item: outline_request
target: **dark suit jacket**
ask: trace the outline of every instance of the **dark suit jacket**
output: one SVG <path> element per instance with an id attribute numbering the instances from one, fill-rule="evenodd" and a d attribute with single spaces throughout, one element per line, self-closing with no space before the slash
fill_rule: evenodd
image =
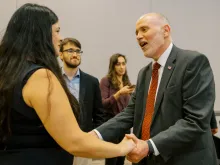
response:
<path id="1" fill-rule="evenodd" d="M 155 144 L 160 153 L 159 157 L 151 155 L 137 164 L 142 165 L 151 165 L 155 164 L 162 165 L 216 165 L 217 161 L 216 154 L 211 132 L 210 122 L 213 111 L 215 96 L 215 88 L 213 74 L 208 59 L 203 55 L 197 52 L 179 49 L 174 45 L 167 61 L 163 73 L 157 95 L 154 113 L 151 126 L 151 138 Z M 151 77 L 152 67 L 152 63 L 143 68 L 139 73 L 135 92 L 133 93 L 128 106 L 119 114 L 114 118 L 105 123 L 97 129 L 103 137 L 107 141 L 122 133 L 133 126 L 133 132 L 139 139 L 141 136 L 141 131 L 145 110 L 147 95 Z"/>
<path id="2" fill-rule="evenodd" d="M 211 129 L 215 129 L 218 128 L 217 123 L 216 117 L 215 116 L 215 112 L 213 111 L 210 124 L 211 128 Z"/>
<path id="3" fill-rule="evenodd" d="M 101 94 L 99 86 L 99 82 L 98 79 L 80 70 L 80 89 L 79 94 L 80 114 L 80 124 L 79 122 L 80 127 L 83 131 L 88 132 L 100 125 L 104 122 L 103 115 L 103 108 L 102 103 Z"/>

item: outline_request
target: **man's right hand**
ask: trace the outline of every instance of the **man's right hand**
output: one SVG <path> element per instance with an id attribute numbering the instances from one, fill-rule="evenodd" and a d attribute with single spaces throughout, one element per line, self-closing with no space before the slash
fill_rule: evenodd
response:
<path id="1" fill-rule="evenodd" d="M 115 144 L 118 145 L 118 149 L 120 150 L 119 156 L 124 156 L 133 150 L 136 146 L 136 144 L 134 142 L 131 138 L 124 137 L 124 138 L 119 144 Z M 93 136 L 99 139 L 100 139 L 100 138 L 97 133 L 93 130 L 89 132 L 88 133 L 88 134 Z"/>
<path id="2" fill-rule="evenodd" d="M 146 141 L 141 140 L 137 138 L 134 134 L 126 134 L 126 137 L 133 140 L 136 145 L 136 147 L 126 156 L 128 160 L 134 163 L 137 163 L 143 159 L 143 158 L 147 156 L 149 151 L 149 147 Z"/>

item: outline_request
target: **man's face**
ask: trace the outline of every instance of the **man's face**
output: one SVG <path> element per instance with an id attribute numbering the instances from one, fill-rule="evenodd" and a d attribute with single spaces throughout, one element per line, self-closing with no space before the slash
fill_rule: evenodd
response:
<path id="1" fill-rule="evenodd" d="M 71 68 L 75 68 L 79 66 L 81 62 L 81 54 L 79 52 L 81 51 L 80 48 L 76 47 L 75 45 L 71 43 L 67 43 L 67 44 L 63 46 L 63 52 L 60 53 L 60 57 L 63 62 L 67 67 Z"/>
<path id="2" fill-rule="evenodd" d="M 164 34 L 164 30 L 162 24 L 158 18 L 154 16 L 148 16 L 146 15 L 138 20 L 136 24 L 136 37 L 139 44 L 141 48 L 144 53 L 145 57 L 151 58 L 155 59 L 155 60 L 159 58 L 161 49 L 165 42 Z"/>

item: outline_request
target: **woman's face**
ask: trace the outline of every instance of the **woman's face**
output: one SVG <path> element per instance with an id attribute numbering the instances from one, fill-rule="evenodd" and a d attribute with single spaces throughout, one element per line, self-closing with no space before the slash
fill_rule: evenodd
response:
<path id="1" fill-rule="evenodd" d="M 122 57 L 118 57 L 118 61 L 115 66 L 115 71 L 118 76 L 123 76 L 125 74 L 126 70 L 126 63 L 124 58 Z"/>
<path id="2" fill-rule="evenodd" d="M 61 38 L 60 33 L 60 29 L 59 22 L 58 22 L 52 25 L 52 39 L 55 51 L 56 51 L 56 56 L 59 56 L 60 43 L 62 39 Z"/>

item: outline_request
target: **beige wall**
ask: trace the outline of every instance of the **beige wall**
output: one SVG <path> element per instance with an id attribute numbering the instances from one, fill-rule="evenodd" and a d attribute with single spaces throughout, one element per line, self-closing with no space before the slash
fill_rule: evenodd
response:
<path id="1" fill-rule="evenodd" d="M 100 79 L 107 73 L 108 63 L 109 57 L 114 53 L 119 52 L 127 55 L 128 61 L 128 72 L 132 82 L 135 83 L 139 69 L 149 63 L 149 59 L 144 58 L 143 54 L 136 43 L 135 34 L 135 22 L 142 14 L 153 11 L 162 13 L 167 16 L 171 23 L 173 36 L 174 44 L 183 48 L 197 50 L 207 55 L 214 71 L 216 86 L 216 99 L 215 110 L 220 112 L 220 74 L 218 73 L 220 69 L 220 54 L 218 49 L 220 44 L 220 0 L 186 0 L 182 1 L 172 0 L 64 0 L 60 1 L 48 0 L 0 0 L 0 31 L 5 28 L 8 21 L 17 6 L 18 7 L 27 2 L 35 2 L 46 5 L 55 11 L 60 20 L 61 28 L 61 34 L 65 37 L 74 37 L 80 40 L 84 53 L 82 59 L 82 63 L 81 68 L 85 71 L 95 76 Z"/>

